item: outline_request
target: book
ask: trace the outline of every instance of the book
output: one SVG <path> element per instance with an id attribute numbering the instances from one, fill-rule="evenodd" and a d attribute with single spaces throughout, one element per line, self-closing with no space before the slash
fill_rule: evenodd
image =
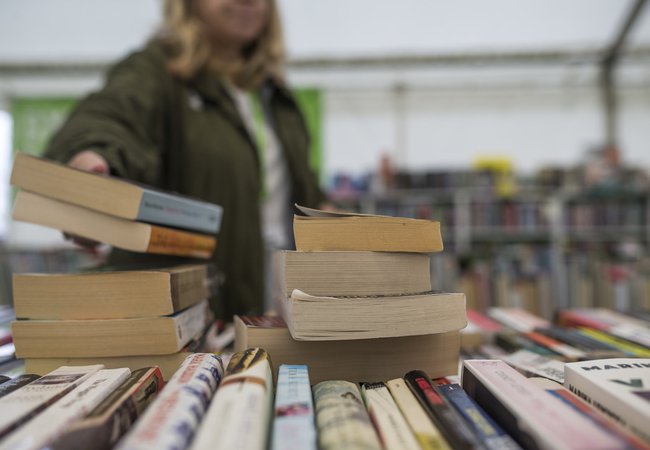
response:
<path id="1" fill-rule="evenodd" d="M 439 430 L 429 418 L 424 410 L 416 398 L 410 390 L 402 378 L 396 378 L 385 382 L 395 402 L 399 407 L 406 420 L 413 431 L 418 442 L 423 450 L 450 450 L 450 448 Z"/>
<path id="2" fill-rule="evenodd" d="M 552 326 L 550 322 L 523 309 L 519 308 L 493 307 L 488 309 L 488 316 L 507 327 L 519 332 L 531 332 L 541 328 L 542 329 Z"/>
<path id="3" fill-rule="evenodd" d="M 536 377 L 543 377 L 560 383 L 564 383 L 564 365 L 565 363 L 552 358 L 546 357 L 530 351 L 522 349 L 510 354 L 503 356 L 504 361 L 527 377 L 535 376 Z"/>
<path id="4" fill-rule="evenodd" d="M 294 215 L 294 235 L 297 251 L 370 251 L 426 253 L 441 252 L 443 248 L 439 222 L 430 220 L 374 215 L 326 212 L 303 207 L 299 207 L 300 211 L 309 215 Z"/>
<path id="5" fill-rule="evenodd" d="M 139 222 L 131 221 L 26 191 L 19 191 L 16 197 L 12 216 L 14 220 L 24 221 L 61 230 L 65 232 L 114 246 L 126 250 L 137 252 L 192 257 L 206 259 L 210 258 L 216 247 L 217 239 L 213 236 L 180 230 Z"/>
<path id="6" fill-rule="evenodd" d="M 435 425 L 441 432 L 450 446 L 455 449 L 486 449 L 472 432 L 468 425 L 462 418 L 444 398 L 437 392 L 426 373 L 419 370 L 414 370 L 405 374 L 404 381 L 416 397 Z"/>
<path id="7" fill-rule="evenodd" d="M 631 356 L 645 358 L 650 357 L 650 347 L 645 347 L 611 335 L 605 332 L 585 327 L 578 327 L 577 330 L 580 334 L 587 336 L 597 341 L 610 345 L 615 348 L 626 354 L 626 356 Z M 596 358 L 588 358 L 592 360 Z"/>
<path id="8" fill-rule="evenodd" d="M 608 419 L 588 404 L 581 400 L 567 389 L 561 384 L 546 378 L 541 378 L 533 377 L 528 380 L 543 389 L 548 393 L 559 399 L 590 420 L 595 424 L 619 440 L 620 443 L 618 448 L 625 449 L 647 450 L 648 446 L 615 422 Z"/>
<path id="9" fill-rule="evenodd" d="M 317 341 L 322 340 L 349 340 L 433 334 L 458 331 L 466 326 L 465 297 L 463 293 L 439 293 L 433 292 L 421 294 L 390 296 L 342 297 L 315 296 L 295 289 L 285 301 L 282 313 L 293 338 L 297 340 Z"/>
<path id="10" fill-rule="evenodd" d="M 365 408 L 357 385 L 348 381 L 338 380 L 331 380 L 318 383 L 313 388 L 319 446 L 320 450 L 356 449 L 373 450 L 381 450 L 382 446 L 374 429 L 370 418 Z"/>
<path id="11" fill-rule="evenodd" d="M 112 392 L 85 417 L 75 423 L 47 446 L 52 450 L 85 450 L 91 448 L 95 450 L 107 450 L 111 449 L 143 413 L 148 406 L 156 397 L 161 390 L 164 384 L 160 370 L 154 367 L 146 367 L 132 372 L 129 378 Z"/>
<path id="12" fill-rule="evenodd" d="M 645 358 L 614 358 L 608 359 L 569 363 L 565 364 L 565 385 L 570 391 L 614 420 L 620 423 L 650 445 L 650 432 L 647 427 L 650 422 L 650 359 Z"/>
<path id="13" fill-rule="evenodd" d="M 61 367 L 34 381 L 0 398 L 0 410 L 4 413 L 0 415 L 0 438 L 2 438 L 67 394 L 97 371 L 103 368 L 100 364 L 92 366 Z"/>
<path id="14" fill-rule="evenodd" d="M 593 328 L 594 329 L 606 332 L 619 338 L 625 339 L 639 345 L 650 348 L 650 328 L 647 323 L 641 320 L 632 318 L 621 313 L 603 308 L 585 308 L 560 311 L 558 318 L 559 323 L 568 326 Z"/>
<path id="15" fill-rule="evenodd" d="M 250 347 L 262 347 L 269 353 L 276 368 L 283 364 L 304 364 L 308 366 L 311 383 L 327 380 L 341 379 L 356 382 L 398 378 L 414 367 L 419 367 L 432 377 L 438 377 L 457 373 L 460 340 L 458 331 L 429 335 L 345 341 L 297 341 L 293 339 L 281 318 L 270 316 L 235 316 L 235 351 L 240 351 Z M 378 348 L 384 354 L 390 355 L 390 358 L 377 358 Z"/>
<path id="16" fill-rule="evenodd" d="M 250 348 L 234 354 L 229 362 L 223 379 L 205 414 L 190 448 L 192 450 L 227 450 L 236 448 L 263 450 L 267 448 L 269 422 L 271 415 L 273 392 L 273 382 L 271 364 L 268 353 L 261 348 Z"/>
<path id="17" fill-rule="evenodd" d="M 173 193 L 165 192 L 120 178 L 83 171 L 49 160 L 28 155 L 24 153 L 16 153 L 11 178 L 11 184 L 31 192 L 128 220 L 145 222 L 193 230 L 205 233 L 218 233 L 222 216 L 221 206 L 183 196 Z"/>
<path id="18" fill-rule="evenodd" d="M 16 355 L 21 358 L 58 357 L 101 357 L 147 355 L 163 355 L 178 352 L 205 328 L 209 314 L 207 299 L 193 306 L 170 316 L 150 317 L 123 319 L 69 320 L 18 320 L 12 323 L 12 330 L 16 347 Z"/>
<path id="19" fill-rule="evenodd" d="M 130 376 L 130 369 L 122 368 L 120 369 L 102 369 L 93 374 L 58 401 L 25 424 L 4 438 L 0 447 L 7 449 L 38 450 L 45 448 L 49 448 L 49 444 L 61 435 L 71 424 L 85 416 Z"/>
<path id="20" fill-rule="evenodd" d="M 223 375 L 223 366 L 221 358 L 217 355 L 206 353 L 196 353 L 187 357 L 181 366 L 164 388 L 124 437 L 118 443 L 116 450 L 185 449 L 190 445 L 209 402 L 220 383 Z"/>
<path id="21" fill-rule="evenodd" d="M 40 375 L 37 375 L 26 370 L 27 373 L 22 374 L 14 378 L 5 377 L 8 379 L 0 385 L 0 398 L 1 398 L 18 389 L 40 378 Z M 47 373 L 56 369 L 52 369 L 43 373 Z"/>
<path id="22" fill-rule="evenodd" d="M 461 347 L 465 350 L 470 351 L 484 344 L 492 343 L 494 340 L 494 335 L 503 329 L 502 325 L 487 316 L 471 308 L 467 308 L 466 314 L 467 316 L 467 326 L 461 330 Z"/>
<path id="23" fill-rule="evenodd" d="M 418 450 L 421 448 L 408 424 L 395 401 L 393 399 L 385 383 L 381 382 L 375 382 L 373 383 L 364 383 L 361 387 L 361 394 L 373 424 L 374 424 L 383 446 L 387 450 Z"/>
<path id="24" fill-rule="evenodd" d="M 198 264 L 155 269 L 86 272 L 67 274 L 48 274 L 30 273 L 13 275 L 13 298 L 17 317 L 23 319 L 117 319 L 171 315 L 208 298 L 210 294 L 207 266 Z"/>
<path id="25" fill-rule="evenodd" d="M 270 450 L 317 450 L 317 437 L 311 387 L 307 365 L 285 365 L 279 365 L 276 388 L 274 415 Z"/>
<path id="26" fill-rule="evenodd" d="M 460 385 L 453 383 L 448 384 L 439 384 L 434 389 L 445 398 L 465 420 L 471 429 L 478 438 L 488 449 L 495 450 L 520 450 L 521 448 L 490 416 L 467 395 Z"/>
<path id="27" fill-rule="evenodd" d="M 599 359 L 613 357 L 625 357 L 625 353 L 610 344 L 597 340 L 582 333 L 577 329 L 553 326 L 545 329 L 536 329 L 537 332 L 566 343 L 584 351 L 589 357 L 585 359 Z"/>
<path id="28" fill-rule="evenodd" d="M 274 298 L 279 299 L 290 296 L 295 288 L 312 295 L 339 296 L 394 295 L 408 293 L 419 293 L 431 291 L 430 268 L 429 256 L 425 254 L 354 251 L 329 251 L 325 252 L 317 251 L 304 252 L 292 251 L 279 251 L 274 254 Z"/>
<path id="29" fill-rule="evenodd" d="M 576 449 L 608 449 L 617 448 L 618 441 L 558 399 L 554 398 L 504 362 L 497 360 L 467 360 L 463 362 L 462 386 L 469 396 L 503 427 L 522 447 L 552 450 Z"/>

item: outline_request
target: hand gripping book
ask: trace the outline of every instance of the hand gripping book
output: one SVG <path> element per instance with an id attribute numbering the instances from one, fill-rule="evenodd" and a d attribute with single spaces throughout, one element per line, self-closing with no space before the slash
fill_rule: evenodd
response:
<path id="1" fill-rule="evenodd" d="M 219 231 L 223 209 L 218 205 L 163 191 L 118 178 L 79 170 L 53 161 L 18 153 L 15 158 L 11 179 L 11 184 L 31 192 L 124 219 L 157 224 L 212 234 Z"/>
<path id="2" fill-rule="evenodd" d="M 67 394 L 97 371 L 104 367 L 100 365 L 92 366 L 62 367 L 14 391 L 0 399 L 0 438 L 5 436 Z"/>
<path id="3" fill-rule="evenodd" d="M 618 448 L 619 441 L 558 399 L 554 398 L 501 360 L 465 360 L 462 375 L 462 385 L 464 390 L 524 448 L 536 448 L 542 450 L 600 450 Z"/>
<path id="4" fill-rule="evenodd" d="M 229 363 L 223 380 L 208 409 L 192 444 L 191 450 L 227 450 L 234 449 L 265 450 L 268 440 L 269 421 L 271 417 L 273 386 L 272 374 L 269 356 L 266 351 L 258 348 L 251 348 L 234 354 Z"/>
<path id="5" fill-rule="evenodd" d="M 443 248 L 439 222 L 429 220 L 362 214 L 356 214 L 324 211 L 303 207 L 296 205 L 303 215 L 294 215 L 294 234 L 297 251 L 371 251 L 424 253 L 441 252 Z"/>
<path id="6" fill-rule="evenodd" d="M 650 420 L 650 359 L 636 358 L 618 358 L 570 363 L 565 365 L 565 386 L 582 399 L 627 428 L 650 445 L 650 432 L 649 428 Z"/>
<path id="7" fill-rule="evenodd" d="M 351 450 L 381 450 L 382 446 L 373 426 L 367 411 L 364 405 L 357 385 L 346 381 L 338 380 L 331 380 L 316 384 L 313 388 L 319 444 L 320 450 L 336 450 L 345 448 Z"/>
<path id="8" fill-rule="evenodd" d="M 361 393 L 367 409 L 373 423 L 379 435 L 381 442 L 386 450 L 419 450 L 420 446 L 408 424 L 383 381 L 374 383 L 366 383 L 362 384 Z"/>
<path id="9" fill-rule="evenodd" d="M 188 448 L 192 440 L 208 405 L 223 376 L 223 365 L 220 357 L 216 355 L 207 353 L 196 353 L 187 357 L 179 369 L 150 406 L 123 439 L 118 442 L 117 450 L 176 450 Z"/>
<path id="10" fill-rule="evenodd" d="M 62 231 L 114 246 L 129 251 L 190 257 L 206 259 L 211 257 L 216 247 L 217 237 L 139 222 L 131 221 L 26 191 L 19 191 L 16 197 L 12 217 L 17 220 L 58 229 Z"/>
<path id="11" fill-rule="evenodd" d="M 459 414 L 444 399 L 435 389 L 431 381 L 423 371 L 415 370 L 407 373 L 404 377 L 405 382 L 428 414 L 430 418 L 443 435 L 448 443 L 455 449 L 479 449 L 484 450 L 488 447 L 483 446 Z"/>
<path id="12" fill-rule="evenodd" d="M 271 442 L 271 450 L 317 450 L 317 437 L 311 388 L 308 369 L 307 365 L 281 365 L 278 371 L 274 415 Z"/>
<path id="13" fill-rule="evenodd" d="M 442 435 L 439 430 L 430 419 L 416 398 L 410 390 L 402 378 L 397 378 L 392 380 L 387 381 L 386 384 L 394 400 L 399 407 L 406 420 L 413 431 L 418 442 L 423 450 L 451 450 L 449 446 Z"/>
<path id="14" fill-rule="evenodd" d="M 154 367 L 145 367 L 132 372 L 128 379 L 112 392 L 84 418 L 76 422 L 61 435 L 47 446 L 51 450 L 110 450 L 143 413 L 146 408 L 157 396 L 164 384 L 160 370 Z"/>
<path id="15" fill-rule="evenodd" d="M 49 447 L 49 444 L 59 436 L 76 421 L 84 417 L 95 407 L 129 377 L 130 369 L 123 368 L 121 369 L 102 369 L 93 374 L 64 397 L 24 425 L 7 436 L 0 444 L 0 448 L 5 449 L 38 450 Z"/>

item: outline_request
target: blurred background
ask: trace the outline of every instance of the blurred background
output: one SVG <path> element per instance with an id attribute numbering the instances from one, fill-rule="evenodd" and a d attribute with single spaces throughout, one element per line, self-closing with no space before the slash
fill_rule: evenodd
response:
<path id="1" fill-rule="evenodd" d="M 287 74 L 308 117 L 314 141 L 312 155 L 323 184 L 340 207 L 359 211 L 441 219 L 447 250 L 433 260 L 432 275 L 441 289 L 463 290 L 475 307 L 491 304 L 518 305 L 543 314 L 551 302 L 650 308 L 648 173 L 650 167 L 650 11 L 645 0 L 508 0 L 443 2 L 427 0 L 278 0 L 283 14 L 289 58 Z M 0 235 L 12 267 L 53 271 L 79 265 L 82 257 L 63 242 L 58 232 L 10 222 L 11 193 L 7 176 L 15 148 L 38 153 L 78 99 L 101 85 L 104 71 L 112 62 L 142 45 L 162 18 L 160 0 L 1 0 L 0 5 L 0 185 Z"/>

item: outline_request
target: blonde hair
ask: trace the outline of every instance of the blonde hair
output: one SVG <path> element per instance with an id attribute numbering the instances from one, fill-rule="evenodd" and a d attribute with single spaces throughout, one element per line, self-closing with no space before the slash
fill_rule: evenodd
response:
<path id="1" fill-rule="evenodd" d="M 237 63 L 225 63 L 214 56 L 202 22 L 197 15 L 193 0 L 165 0 L 163 24 L 153 40 L 163 43 L 168 55 L 167 69 L 174 75 L 183 79 L 191 78 L 204 69 L 224 75 L 240 87 L 248 89 L 258 87 L 268 76 L 282 80 L 282 68 L 285 57 L 281 23 L 275 0 L 269 0 L 270 11 L 268 21 L 258 38 L 244 49 L 243 60 Z"/>

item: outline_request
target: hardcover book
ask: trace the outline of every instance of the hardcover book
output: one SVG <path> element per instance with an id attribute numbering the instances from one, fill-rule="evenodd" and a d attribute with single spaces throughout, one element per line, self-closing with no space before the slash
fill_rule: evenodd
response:
<path id="1" fill-rule="evenodd" d="M 83 171 L 49 160 L 28 155 L 24 153 L 18 153 L 15 158 L 11 178 L 11 184 L 31 192 L 128 220 L 145 222 L 193 230 L 204 233 L 213 234 L 219 231 L 222 214 L 221 206 L 172 193 L 162 191 L 119 178 Z"/>

